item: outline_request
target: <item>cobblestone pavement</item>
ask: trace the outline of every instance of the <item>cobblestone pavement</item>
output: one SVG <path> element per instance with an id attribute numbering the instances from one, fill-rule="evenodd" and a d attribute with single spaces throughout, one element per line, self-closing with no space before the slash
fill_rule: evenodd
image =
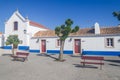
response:
<path id="1" fill-rule="evenodd" d="M 61 62 L 55 61 L 55 58 L 59 57 L 57 56 L 59 55 L 54 55 L 46 56 L 42 55 L 30 54 L 28 58 L 28 61 L 23 62 L 19 61 L 12 61 L 12 59 L 9 54 L 10 52 L 11 51 L 7 51 L 3 53 L 3 51 L 0 51 L 0 53 L 2 53 L 0 57 L 0 80 L 120 80 L 120 57 L 105 57 L 104 63 L 106 64 L 104 65 L 103 66 L 101 71 L 99 65 L 95 65 L 91 64 L 83 68 L 79 61 L 81 61 L 80 56 L 78 56 L 64 55 L 64 59 L 66 59 L 66 61 L 65 62 Z"/>

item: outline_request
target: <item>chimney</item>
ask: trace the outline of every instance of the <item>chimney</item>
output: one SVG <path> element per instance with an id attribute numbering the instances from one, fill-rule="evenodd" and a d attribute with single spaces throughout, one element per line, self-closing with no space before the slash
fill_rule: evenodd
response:
<path id="1" fill-rule="evenodd" d="M 94 25 L 95 34 L 100 34 L 100 28 L 98 23 L 96 22 Z"/>
<path id="2" fill-rule="evenodd" d="M 118 24 L 118 27 L 120 27 L 120 24 Z"/>

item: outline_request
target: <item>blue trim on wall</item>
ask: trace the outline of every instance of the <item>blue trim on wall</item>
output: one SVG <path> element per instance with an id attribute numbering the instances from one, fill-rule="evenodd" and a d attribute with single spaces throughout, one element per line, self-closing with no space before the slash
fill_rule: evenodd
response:
<path id="1" fill-rule="evenodd" d="M 120 56 L 120 51 L 82 51 L 82 54 L 85 55 L 97 55 L 110 56 Z"/>
<path id="2" fill-rule="evenodd" d="M 50 54 L 59 54 L 60 52 L 60 50 L 47 50 L 47 53 Z M 64 50 L 63 53 L 66 54 L 73 54 L 73 51 L 71 50 Z"/>
<path id="3" fill-rule="evenodd" d="M 18 46 L 18 49 L 21 50 L 29 50 L 29 46 Z"/>
<path id="4" fill-rule="evenodd" d="M 29 52 L 34 53 L 40 53 L 40 50 L 29 50 Z"/>
<path id="5" fill-rule="evenodd" d="M 4 46 L 3 49 L 12 49 L 12 46 Z"/>

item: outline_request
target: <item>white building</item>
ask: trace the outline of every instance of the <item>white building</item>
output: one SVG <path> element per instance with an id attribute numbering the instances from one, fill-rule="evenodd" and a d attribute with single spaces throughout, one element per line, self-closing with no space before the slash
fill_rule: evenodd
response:
<path id="1" fill-rule="evenodd" d="M 2 33 L 0 31 L 0 48 L 2 48 L 4 44 L 4 38 Z"/>
<path id="2" fill-rule="evenodd" d="M 50 30 L 47 28 L 39 24 L 32 21 L 31 21 L 27 18 L 22 17 L 22 15 L 18 12 L 20 11 L 15 11 L 11 17 L 10 17 L 8 21 L 5 22 L 5 33 L 4 38 L 5 36 L 5 42 L 9 35 L 17 35 L 21 42 L 19 45 L 18 49 L 23 50 L 29 50 L 29 52 L 40 53 L 42 53 L 55 54 L 60 52 L 60 42 L 58 37 L 56 36 L 54 31 Z M 85 54 L 100 55 L 98 54 L 107 55 L 120 55 L 120 27 L 115 27 L 101 28 L 98 23 L 95 23 L 94 28 L 89 28 L 81 29 L 76 33 L 70 34 L 68 38 L 66 39 L 64 49 L 64 53 L 67 54 L 72 54 L 77 55 L 82 53 Z M 10 46 L 4 46 L 4 49 L 9 49 L 12 47 Z"/>
<path id="3" fill-rule="evenodd" d="M 18 35 L 19 40 L 20 38 L 21 45 L 20 43 L 18 48 L 21 50 L 28 50 L 29 49 L 30 41 L 29 41 L 32 36 L 37 32 L 40 31 L 45 31 L 49 29 L 47 28 L 42 25 L 32 21 L 27 18 L 25 18 L 20 14 L 18 10 L 16 11 L 15 11 L 11 17 L 5 22 L 5 35 L 4 33 L 5 40 L 6 42 L 7 37 L 10 35 Z M 11 47 L 11 45 L 7 46 L 4 46 L 4 49 L 10 49 Z"/>
<path id="4" fill-rule="evenodd" d="M 89 28 L 81 29 L 76 33 L 70 34 L 68 38 L 66 39 L 64 49 L 64 53 L 67 54 L 75 54 L 75 55 L 83 53 L 84 54 L 101 55 L 99 54 L 104 55 L 120 55 L 120 27 L 114 27 L 104 28 L 100 28 L 99 24 L 97 23 L 95 23 L 94 28 Z M 30 46 L 30 50 L 31 52 L 38 51 L 41 53 L 58 53 L 60 52 L 59 39 L 55 34 L 55 32 L 53 31 L 41 31 L 37 32 L 31 40 Z M 36 45 L 31 45 L 34 44 Z"/>

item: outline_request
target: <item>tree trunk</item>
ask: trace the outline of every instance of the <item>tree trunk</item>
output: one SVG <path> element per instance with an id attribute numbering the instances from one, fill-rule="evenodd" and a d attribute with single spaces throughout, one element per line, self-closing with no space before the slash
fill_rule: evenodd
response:
<path id="1" fill-rule="evenodd" d="M 60 49 L 59 60 L 62 61 L 63 60 L 63 56 L 64 44 L 65 41 L 60 40 Z"/>
<path id="2" fill-rule="evenodd" d="M 12 55 L 16 55 L 14 53 L 14 44 L 12 47 Z"/>

